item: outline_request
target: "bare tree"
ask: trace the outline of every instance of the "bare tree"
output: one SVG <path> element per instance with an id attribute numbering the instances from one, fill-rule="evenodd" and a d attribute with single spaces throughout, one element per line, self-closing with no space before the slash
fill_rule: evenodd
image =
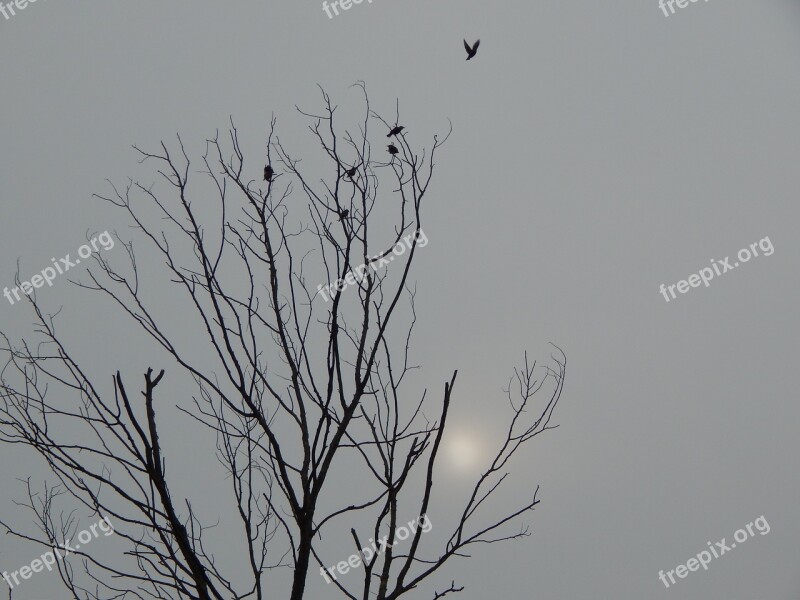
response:
<path id="1" fill-rule="evenodd" d="M 246 163 L 233 122 L 226 141 L 209 139 L 199 173 L 215 200 L 195 190 L 196 173 L 179 136 L 174 149 L 162 143 L 157 153 L 136 149 L 144 163 L 156 164 L 163 189 L 132 181 L 102 198 L 120 209 L 159 255 L 197 323 L 216 367 L 200 366 L 195 343 L 159 314 L 159 305 L 144 294 L 133 242 L 120 239 L 124 266 L 99 254 L 79 286 L 107 297 L 171 358 L 169 365 L 145 372 L 139 398 L 122 369 L 105 385 L 94 382 L 35 297 L 29 297 L 40 337 L 14 344 L 3 334 L 8 361 L 0 377 L 0 442 L 30 447 L 45 460 L 56 481 L 39 492 L 27 481 L 26 507 L 34 513 L 40 534 L 33 535 L 2 521 L 9 533 L 52 549 L 76 530 L 73 515 L 55 510 L 57 501 L 113 520 L 126 555 L 112 558 L 86 547 L 74 554 L 83 562 L 80 575 L 67 559 L 57 563 L 62 581 L 75 599 L 124 598 L 265 599 L 273 569 L 291 568 L 291 600 L 304 598 L 309 571 L 330 575 L 320 549 L 321 532 L 335 522 L 348 522 L 356 552 L 384 533 L 384 550 L 363 558 L 363 579 L 350 586 L 331 576 L 331 588 L 352 599 L 394 600 L 417 588 L 454 557 L 463 557 L 471 546 L 521 538 L 530 532 L 514 523 L 538 504 L 537 487 L 516 507 L 488 520 L 481 514 L 508 476 L 508 462 L 523 445 L 548 429 L 563 388 L 566 360 L 558 349 L 549 367 L 523 362 L 508 387 L 509 421 L 504 438 L 458 509 L 457 524 L 441 547 L 432 548 L 419 527 L 400 552 L 392 548 L 404 515 L 426 515 L 436 490 L 435 474 L 454 391 L 456 371 L 446 380 L 440 401 L 429 401 L 426 391 L 413 398 L 403 385 L 414 366 L 410 358 L 416 292 L 409 278 L 419 248 L 426 243 L 422 215 L 438 149 L 448 139 L 434 136 L 430 150 L 415 149 L 407 132 L 392 136 L 398 154 L 374 150 L 370 138 L 382 139 L 400 122 L 399 112 L 391 123 L 371 110 L 364 84 L 357 84 L 365 109 L 356 134 L 339 130 L 332 101 L 323 89 L 321 115 L 300 110 L 327 166 L 327 177 L 317 180 L 278 138 L 275 119 L 269 125 L 265 156 Z M 196 508 L 203 499 L 177 498 L 167 468 L 157 397 L 167 368 L 176 368 L 193 379 L 196 393 L 181 411 L 213 432 L 242 534 L 238 550 L 246 554 L 248 576 L 226 574 L 203 535 L 210 526 Z M 335 504 L 325 494 L 337 468 L 361 473 L 347 503 Z M 454 583 L 429 593 L 435 599 L 463 589 Z M 341 281 L 326 293 L 319 281 Z M 59 402 L 48 400 L 53 388 L 58 390 Z"/>

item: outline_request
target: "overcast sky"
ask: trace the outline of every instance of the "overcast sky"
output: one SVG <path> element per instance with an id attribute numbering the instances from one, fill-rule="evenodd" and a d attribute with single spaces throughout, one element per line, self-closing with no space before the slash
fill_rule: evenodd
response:
<path id="1" fill-rule="evenodd" d="M 796 362 L 800 350 L 798 201 L 800 141 L 800 4 L 795 0 L 715 0 L 693 3 L 666 18 L 655 0 L 598 2 L 578 1 L 372 0 L 329 19 L 318 1 L 192 0 L 105 2 L 39 0 L 0 24 L 0 194 L 0 288 L 13 285 L 18 261 L 23 279 L 83 244 L 86 232 L 113 229 L 131 237 L 119 215 L 91 196 L 131 177 L 148 177 L 130 145 L 152 148 L 181 132 L 190 153 L 199 158 L 205 141 L 233 117 L 248 147 L 261 148 L 266 125 L 274 113 L 299 154 L 313 146 L 294 107 L 319 108 L 319 83 L 343 106 L 359 100 L 349 85 L 365 80 L 374 109 L 391 116 L 397 99 L 409 133 L 422 144 L 453 121 L 454 133 L 442 151 L 425 213 L 428 242 L 416 264 L 418 322 L 414 350 L 421 383 L 435 390 L 458 368 L 456 421 L 480 441 L 503 400 L 502 388 L 524 351 L 546 360 L 554 342 L 566 351 L 568 363 L 564 396 L 555 420 L 561 426 L 540 439 L 513 468 L 519 485 L 541 485 L 541 503 L 529 518 L 534 536 L 510 545 L 485 547 L 448 567 L 443 577 L 467 586 L 460 598 L 560 599 L 709 598 L 796 600 L 800 595 L 796 540 L 800 539 Z M 63 305 L 61 331 L 99 379 L 107 383 L 123 359 L 131 378 L 159 360 L 141 334 L 130 333 L 111 306 L 95 307 L 63 279 L 40 296 L 54 310 Z M 657 572 L 672 569 L 763 514 L 771 528 L 667 589 Z M 775 254 L 761 256 L 666 303 L 658 287 L 676 282 L 768 236 Z M 36 461 L 14 447 L 0 445 L 0 517 L 22 523 L 31 517 L 10 504 L 24 493 L 16 479 L 35 471 Z M 204 487 L 205 467 L 194 463 L 196 436 L 176 428 L 172 442 L 188 451 L 172 459 L 190 486 Z M 30 313 L 0 297 L 0 330 L 18 338 L 31 333 Z M 16 570 L 41 552 L 8 536 L 0 536 L 1 570 Z M 56 576 L 39 575 L 21 587 L 14 599 L 63 598 Z M 465 62 L 464 38 L 482 41 L 476 59 Z M 315 598 L 339 597 L 315 582 Z M 431 519 L 444 518 L 449 506 L 441 501 Z M 177 320 L 183 309 L 165 304 Z M 432 598 L 429 588 L 410 597 Z"/>

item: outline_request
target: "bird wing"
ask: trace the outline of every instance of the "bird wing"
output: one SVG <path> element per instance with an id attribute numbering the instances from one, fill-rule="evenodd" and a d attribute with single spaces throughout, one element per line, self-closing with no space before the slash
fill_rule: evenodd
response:
<path id="1" fill-rule="evenodd" d="M 472 52 L 472 49 L 467 42 L 465 38 L 464 40 L 464 46 L 467 52 L 470 53 Z"/>
<path id="2" fill-rule="evenodd" d="M 473 52 L 476 52 L 480 44 L 480 39 L 478 39 L 474 44 L 473 48 L 472 49 Z"/>

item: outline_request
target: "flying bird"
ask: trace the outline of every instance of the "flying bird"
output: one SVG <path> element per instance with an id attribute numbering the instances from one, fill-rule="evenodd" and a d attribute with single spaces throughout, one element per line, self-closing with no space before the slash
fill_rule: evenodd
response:
<path id="1" fill-rule="evenodd" d="M 396 127 L 392 128 L 387 136 L 387 138 L 399 134 L 404 128 L 404 126 L 394 126 Z"/>
<path id="2" fill-rule="evenodd" d="M 478 38 L 472 47 L 468 44 L 466 40 L 464 40 L 464 46 L 468 55 L 466 60 L 470 60 L 476 55 L 478 48 L 480 44 L 480 40 Z"/>
<path id="3" fill-rule="evenodd" d="M 264 180 L 270 182 L 271 182 L 274 174 L 274 171 L 271 165 L 265 165 L 264 170 Z"/>
<path id="4" fill-rule="evenodd" d="M 388 147 L 388 151 L 391 155 L 395 155 L 399 153 L 399 151 L 397 147 L 393 144 L 389 144 Z"/>

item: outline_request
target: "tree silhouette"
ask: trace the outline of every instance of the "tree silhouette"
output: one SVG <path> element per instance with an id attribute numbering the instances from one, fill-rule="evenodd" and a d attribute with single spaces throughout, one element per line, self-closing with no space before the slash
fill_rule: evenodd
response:
<path id="1" fill-rule="evenodd" d="M 435 548 L 420 528 L 395 552 L 395 532 L 409 516 L 426 515 L 437 489 L 435 482 L 457 371 L 446 380 L 440 401 L 407 392 L 403 382 L 415 367 L 410 358 L 416 294 L 408 279 L 419 248 L 428 243 L 422 228 L 422 209 L 434 171 L 434 158 L 447 137 L 434 136 L 430 150 L 417 150 L 403 132 L 395 137 L 400 154 L 389 158 L 381 146 L 374 158 L 370 141 L 373 123 L 380 139 L 392 125 L 371 110 L 364 83 L 358 83 L 364 116 L 355 135 L 338 129 L 330 96 L 321 88 L 323 109 L 319 115 L 300 110 L 327 166 L 327 177 L 318 181 L 278 138 L 274 117 L 268 127 L 266 154 L 246 162 L 233 121 L 226 140 L 209 139 L 200 172 L 215 201 L 196 191 L 196 172 L 179 136 L 174 150 L 162 143 L 157 153 L 135 148 L 144 164 L 155 163 L 163 189 L 133 181 L 101 198 L 120 209 L 138 230 L 137 236 L 158 254 L 196 322 L 215 366 L 200 365 L 195 344 L 159 313 L 158 303 L 145 295 L 133 242 L 117 238 L 125 251 L 110 258 L 98 253 L 79 286 L 108 298 L 170 358 L 169 363 L 146 371 L 140 387 L 120 368 L 106 385 L 92 380 L 34 294 L 27 299 L 37 321 L 37 338 L 14 344 L 3 334 L 8 361 L 0 377 L 0 443 L 23 445 L 41 455 L 55 480 L 37 492 L 28 480 L 25 506 L 33 511 L 41 534 L 29 534 L 3 520 L 9 534 L 52 548 L 76 529 L 74 513 L 55 510 L 62 503 L 111 519 L 126 553 L 114 557 L 88 546 L 75 553 L 84 568 L 59 560 L 58 574 L 74 598 L 268 598 L 271 580 L 290 570 L 291 600 L 304 599 L 309 575 L 329 574 L 333 557 L 322 555 L 321 534 L 336 522 L 350 530 L 356 552 L 383 536 L 386 548 L 363 560 L 363 579 L 330 578 L 329 589 L 350 598 L 393 600 L 415 589 L 472 546 L 528 536 L 512 523 L 537 505 L 537 490 L 499 518 L 487 519 L 477 511 L 487 506 L 507 477 L 508 461 L 524 444 L 548 429 L 563 388 L 566 360 L 558 349 L 550 367 L 523 362 L 508 387 L 509 420 L 504 439 L 459 505 L 456 527 Z M 199 514 L 204 498 L 177 498 L 163 441 L 168 433 L 158 415 L 168 398 L 158 395 L 168 370 L 177 370 L 194 380 L 192 403 L 179 409 L 216 439 L 217 457 L 229 474 L 217 483 L 229 486 L 241 532 L 238 548 L 214 547 L 204 535 L 212 525 Z M 344 503 L 328 497 L 331 480 L 357 471 L 359 477 Z M 246 555 L 247 576 L 228 574 L 216 556 L 235 551 Z M 436 599 L 463 589 L 453 582 L 428 594 Z M 262 182 L 263 164 L 272 165 L 276 175 Z M 324 291 L 321 281 L 342 282 Z M 47 399 L 57 389 L 58 403 Z"/>

